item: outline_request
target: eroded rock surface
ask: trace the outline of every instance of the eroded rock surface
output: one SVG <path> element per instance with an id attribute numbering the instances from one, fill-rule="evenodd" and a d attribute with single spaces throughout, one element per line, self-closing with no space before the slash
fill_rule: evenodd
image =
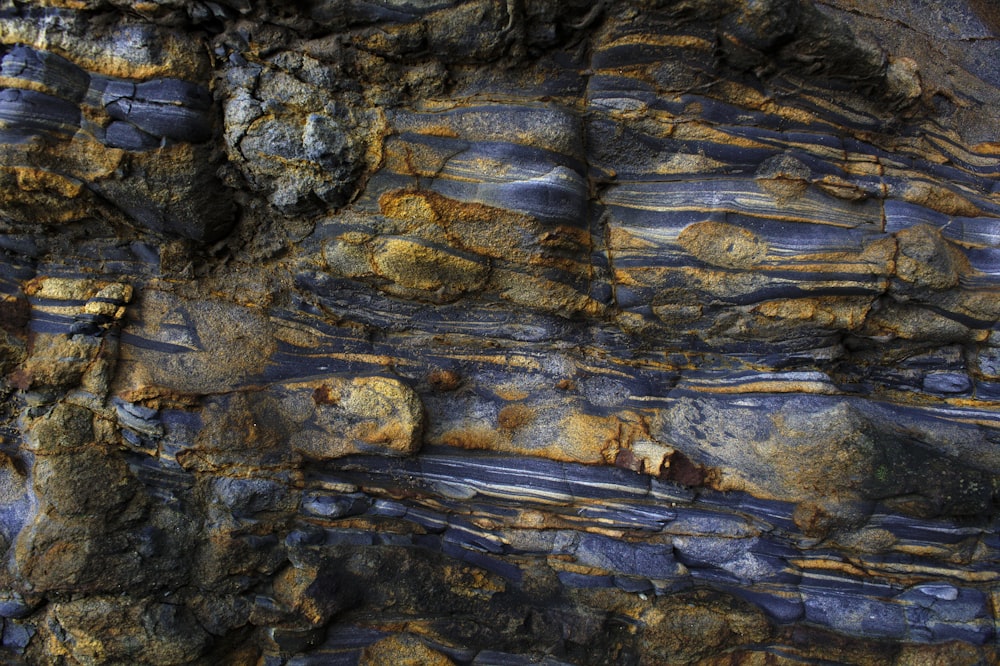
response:
<path id="1" fill-rule="evenodd" d="M 253 2 L 0 1 L 0 547 L 0 660 L 13 664 L 449 665 L 596 664 L 996 664 L 1000 599 L 1000 287 L 1000 14 L 984 0 L 877 3 L 858 0 L 623 0 L 619 2 L 504 0 Z"/>

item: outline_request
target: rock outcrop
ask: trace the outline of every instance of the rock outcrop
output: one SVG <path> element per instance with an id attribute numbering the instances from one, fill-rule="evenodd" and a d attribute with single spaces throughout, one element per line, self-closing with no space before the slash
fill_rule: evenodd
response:
<path id="1" fill-rule="evenodd" d="M 865 0 L 479 0 L 401 1 L 0 0 L 0 551 L 0 660 L 10 664 L 454 665 L 990 664 L 1000 660 L 1000 137 L 1000 13 L 986 0 L 878 3 Z"/>

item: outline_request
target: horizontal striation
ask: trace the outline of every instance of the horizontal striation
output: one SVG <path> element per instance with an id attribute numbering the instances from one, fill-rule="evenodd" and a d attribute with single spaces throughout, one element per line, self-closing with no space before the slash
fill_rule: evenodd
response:
<path id="1" fill-rule="evenodd" d="M 313 0 L 286 6 L 269 3 L 0 2 L 0 553 L 0 649 L 29 664 L 59 658 L 75 663 L 456 664 L 993 663 L 997 652 L 1000 351 L 1000 210 L 992 20 L 979 2 L 895 3 L 891 8 L 843 0 L 636 2 Z"/>

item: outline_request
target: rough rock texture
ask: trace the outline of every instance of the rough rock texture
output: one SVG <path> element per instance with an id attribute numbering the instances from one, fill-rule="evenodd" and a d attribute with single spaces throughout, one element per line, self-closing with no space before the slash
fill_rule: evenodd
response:
<path id="1" fill-rule="evenodd" d="M 0 662 L 14 664 L 325 665 L 994 664 L 1000 657 L 1000 12 L 988 0 L 305 0 L 288 4 L 249 0 L 0 0 L 0 552 Z"/>

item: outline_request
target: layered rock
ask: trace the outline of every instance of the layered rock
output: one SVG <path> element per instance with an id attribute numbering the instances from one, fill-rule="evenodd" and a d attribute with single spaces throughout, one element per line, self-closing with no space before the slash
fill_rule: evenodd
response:
<path id="1" fill-rule="evenodd" d="M 921 3 L 692 0 L 606 3 L 474 0 L 419 4 L 358 2 L 252 3 L 53 2 L 0 5 L 0 211 L 0 544 L 7 554 L 0 600 L 5 659 L 23 664 L 332 664 L 991 663 L 997 659 L 1000 338 L 997 333 L 997 15 L 982 2 L 949 2 L 947 23 Z"/>

